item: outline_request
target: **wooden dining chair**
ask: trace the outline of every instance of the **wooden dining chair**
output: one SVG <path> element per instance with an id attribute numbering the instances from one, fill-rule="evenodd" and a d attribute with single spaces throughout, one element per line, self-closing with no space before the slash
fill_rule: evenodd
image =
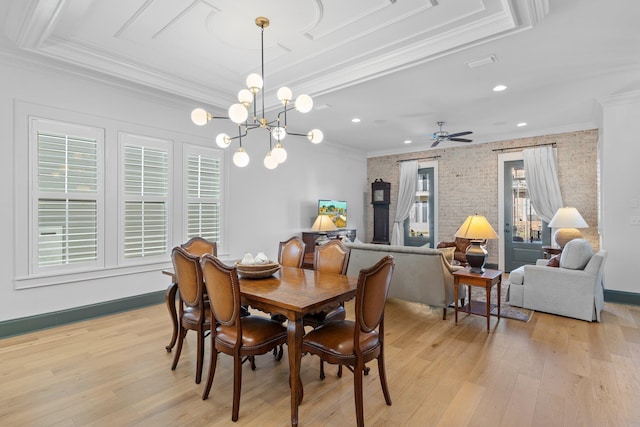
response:
<path id="1" fill-rule="evenodd" d="M 328 363 L 347 366 L 354 374 L 354 391 L 357 426 L 364 426 L 363 403 L 363 373 L 367 362 L 377 359 L 379 377 L 386 404 L 391 406 L 391 400 L 387 384 L 384 363 L 384 308 L 395 264 L 392 256 L 385 256 L 372 267 L 361 270 L 359 274 L 355 302 L 355 321 L 345 320 L 330 322 L 312 330 L 304 336 L 302 349 L 303 353 L 315 354 Z"/>
<path id="2" fill-rule="evenodd" d="M 179 307 L 177 317 L 179 325 L 177 347 L 171 369 L 175 371 L 180 357 L 183 344 L 188 330 L 194 330 L 197 334 L 197 357 L 195 382 L 199 384 L 201 380 L 204 351 L 205 332 L 211 329 L 209 304 L 204 301 L 204 286 L 199 256 L 191 254 L 181 247 L 175 247 L 172 251 L 172 259 L 178 288 L 179 300 Z"/>
<path id="3" fill-rule="evenodd" d="M 304 260 L 305 244 L 299 237 L 293 236 L 287 240 L 279 243 L 278 256 L 278 263 L 284 266 L 288 266 L 301 268 Z"/>
<path id="4" fill-rule="evenodd" d="M 214 256 L 205 254 L 201 262 L 205 285 L 211 299 L 211 324 L 218 324 L 211 332 L 211 351 L 209 372 L 207 382 L 201 398 L 207 400 L 215 374 L 218 352 L 228 354 L 234 358 L 234 376 L 232 421 L 238 420 L 242 378 L 242 364 L 249 359 L 251 363 L 251 369 L 256 370 L 253 356 L 267 353 L 287 341 L 287 328 L 277 322 L 261 316 L 240 317 L 240 302 L 241 298 L 238 275 L 236 267 L 227 266 Z"/>
<path id="5" fill-rule="evenodd" d="M 194 237 L 179 246 L 186 250 L 190 253 L 196 255 L 201 256 L 207 253 L 217 256 L 217 242 L 213 242 L 208 240 L 201 237 Z"/>
<path id="6" fill-rule="evenodd" d="M 321 272 L 335 274 L 345 275 L 347 270 L 350 254 L 350 249 L 344 246 L 340 240 L 334 239 L 323 245 L 316 247 L 314 254 L 314 270 Z M 304 326 L 310 326 L 314 329 L 328 322 L 346 319 L 346 313 L 343 302 L 339 306 L 325 309 L 317 313 L 308 314 L 304 316 L 303 321 Z M 321 358 L 320 365 L 320 378 L 325 379 L 324 367 L 324 363 Z M 338 376 L 342 375 L 342 367 L 339 366 Z"/>

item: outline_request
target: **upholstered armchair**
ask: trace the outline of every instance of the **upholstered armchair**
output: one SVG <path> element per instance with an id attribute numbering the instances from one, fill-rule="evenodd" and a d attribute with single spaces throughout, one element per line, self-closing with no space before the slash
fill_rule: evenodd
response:
<path id="1" fill-rule="evenodd" d="M 471 244 L 471 240 L 462 238 L 455 237 L 454 241 L 446 241 L 438 242 L 437 248 L 441 248 L 454 247 L 455 249 L 454 256 L 454 260 L 460 262 L 461 265 L 466 265 L 467 262 L 466 257 L 466 251 L 467 247 Z"/>
<path id="2" fill-rule="evenodd" d="M 604 249 L 594 254 L 589 242 L 584 239 L 574 239 L 565 246 L 559 260 L 559 267 L 554 267 L 547 264 L 554 264 L 548 260 L 538 260 L 537 265 L 526 265 L 512 271 L 509 276 L 508 285 L 507 302 L 511 305 L 544 312 L 590 321 L 600 321 L 600 313 L 604 306 L 603 268 L 607 253 Z"/>

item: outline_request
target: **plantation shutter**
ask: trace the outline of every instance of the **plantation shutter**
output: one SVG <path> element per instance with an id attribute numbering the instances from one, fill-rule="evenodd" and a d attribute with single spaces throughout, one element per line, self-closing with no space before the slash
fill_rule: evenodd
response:
<path id="1" fill-rule="evenodd" d="M 168 240 L 169 159 L 167 150 L 135 145 L 125 145 L 124 152 L 124 258 L 133 258 L 164 254 L 167 250 Z"/>
<path id="2" fill-rule="evenodd" d="M 199 154 L 187 154 L 187 181 L 186 185 L 187 203 L 187 232 L 188 238 L 199 236 L 211 241 L 220 242 L 220 220 L 221 172 L 220 167 L 221 163 L 219 158 L 212 156 L 207 156 Z"/>
<path id="3" fill-rule="evenodd" d="M 35 188 L 37 216 L 37 267 L 43 267 L 80 263 L 97 260 L 98 254 L 98 142 L 95 138 L 86 138 L 38 130 L 37 135 L 37 183 Z"/>

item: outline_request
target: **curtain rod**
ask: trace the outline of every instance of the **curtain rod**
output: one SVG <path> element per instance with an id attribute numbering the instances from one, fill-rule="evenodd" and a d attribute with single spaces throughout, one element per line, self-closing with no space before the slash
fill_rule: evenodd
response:
<path id="1" fill-rule="evenodd" d="M 428 160 L 437 159 L 441 157 L 442 156 L 438 155 L 436 156 L 428 157 L 411 159 L 399 160 L 397 161 L 398 163 L 410 161 L 415 161 Z"/>
<path id="2" fill-rule="evenodd" d="M 546 146 L 551 146 L 555 147 L 557 145 L 554 141 L 553 143 L 537 144 L 525 146 L 520 146 L 516 147 L 504 148 L 494 149 L 491 151 L 497 152 L 501 152 L 509 150 L 514 150 L 528 148 Z"/>

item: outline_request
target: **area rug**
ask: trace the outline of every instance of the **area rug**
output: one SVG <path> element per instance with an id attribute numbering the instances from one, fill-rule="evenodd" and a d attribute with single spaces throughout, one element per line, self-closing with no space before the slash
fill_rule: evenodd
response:
<path id="1" fill-rule="evenodd" d="M 514 319 L 520 321 L 529 322 L 533 315 L 534 311 L 522 308 L 511 306 L 502 302 L 500 309 L 500 316 L 504 318 Z M 471 302 L 470 312 L 473 314 L 482 315 L 486 312 L 486 301 L 479 301 L 474 299 Z M 497 316 L 497 304 L 490 304 L 490 314 L 493 316 Z M 469 311 L 468 303 L 463 308 L 459 308 L 459 313 Z"/>
<path id="2" fill-rule="evenodd" d="M 508 292 L 508 286 L 507 281 L 503 279 L 501 291 L 501 306 L 500 313 L 501 317 L 527 322 L 531 320 L 534 312 L 533 310 L 512 306 L 506 303 L 506 299 Z M 474 303 L 479 302 L 481 312 L 484 313 L 485 309 L 486 295 L 486 291 L 482 288 L 476 287 L 472 287 L 472 295 L 471 297 Z M 491 301 L 497 301 L 497 287 L 494 286 L 491 291 Z M 491 315 L 497 316 L 497 304 L 491 304 Z M 477 304 L 472 304 L 472 312 L 474 312 L 474 306 Z"/>

